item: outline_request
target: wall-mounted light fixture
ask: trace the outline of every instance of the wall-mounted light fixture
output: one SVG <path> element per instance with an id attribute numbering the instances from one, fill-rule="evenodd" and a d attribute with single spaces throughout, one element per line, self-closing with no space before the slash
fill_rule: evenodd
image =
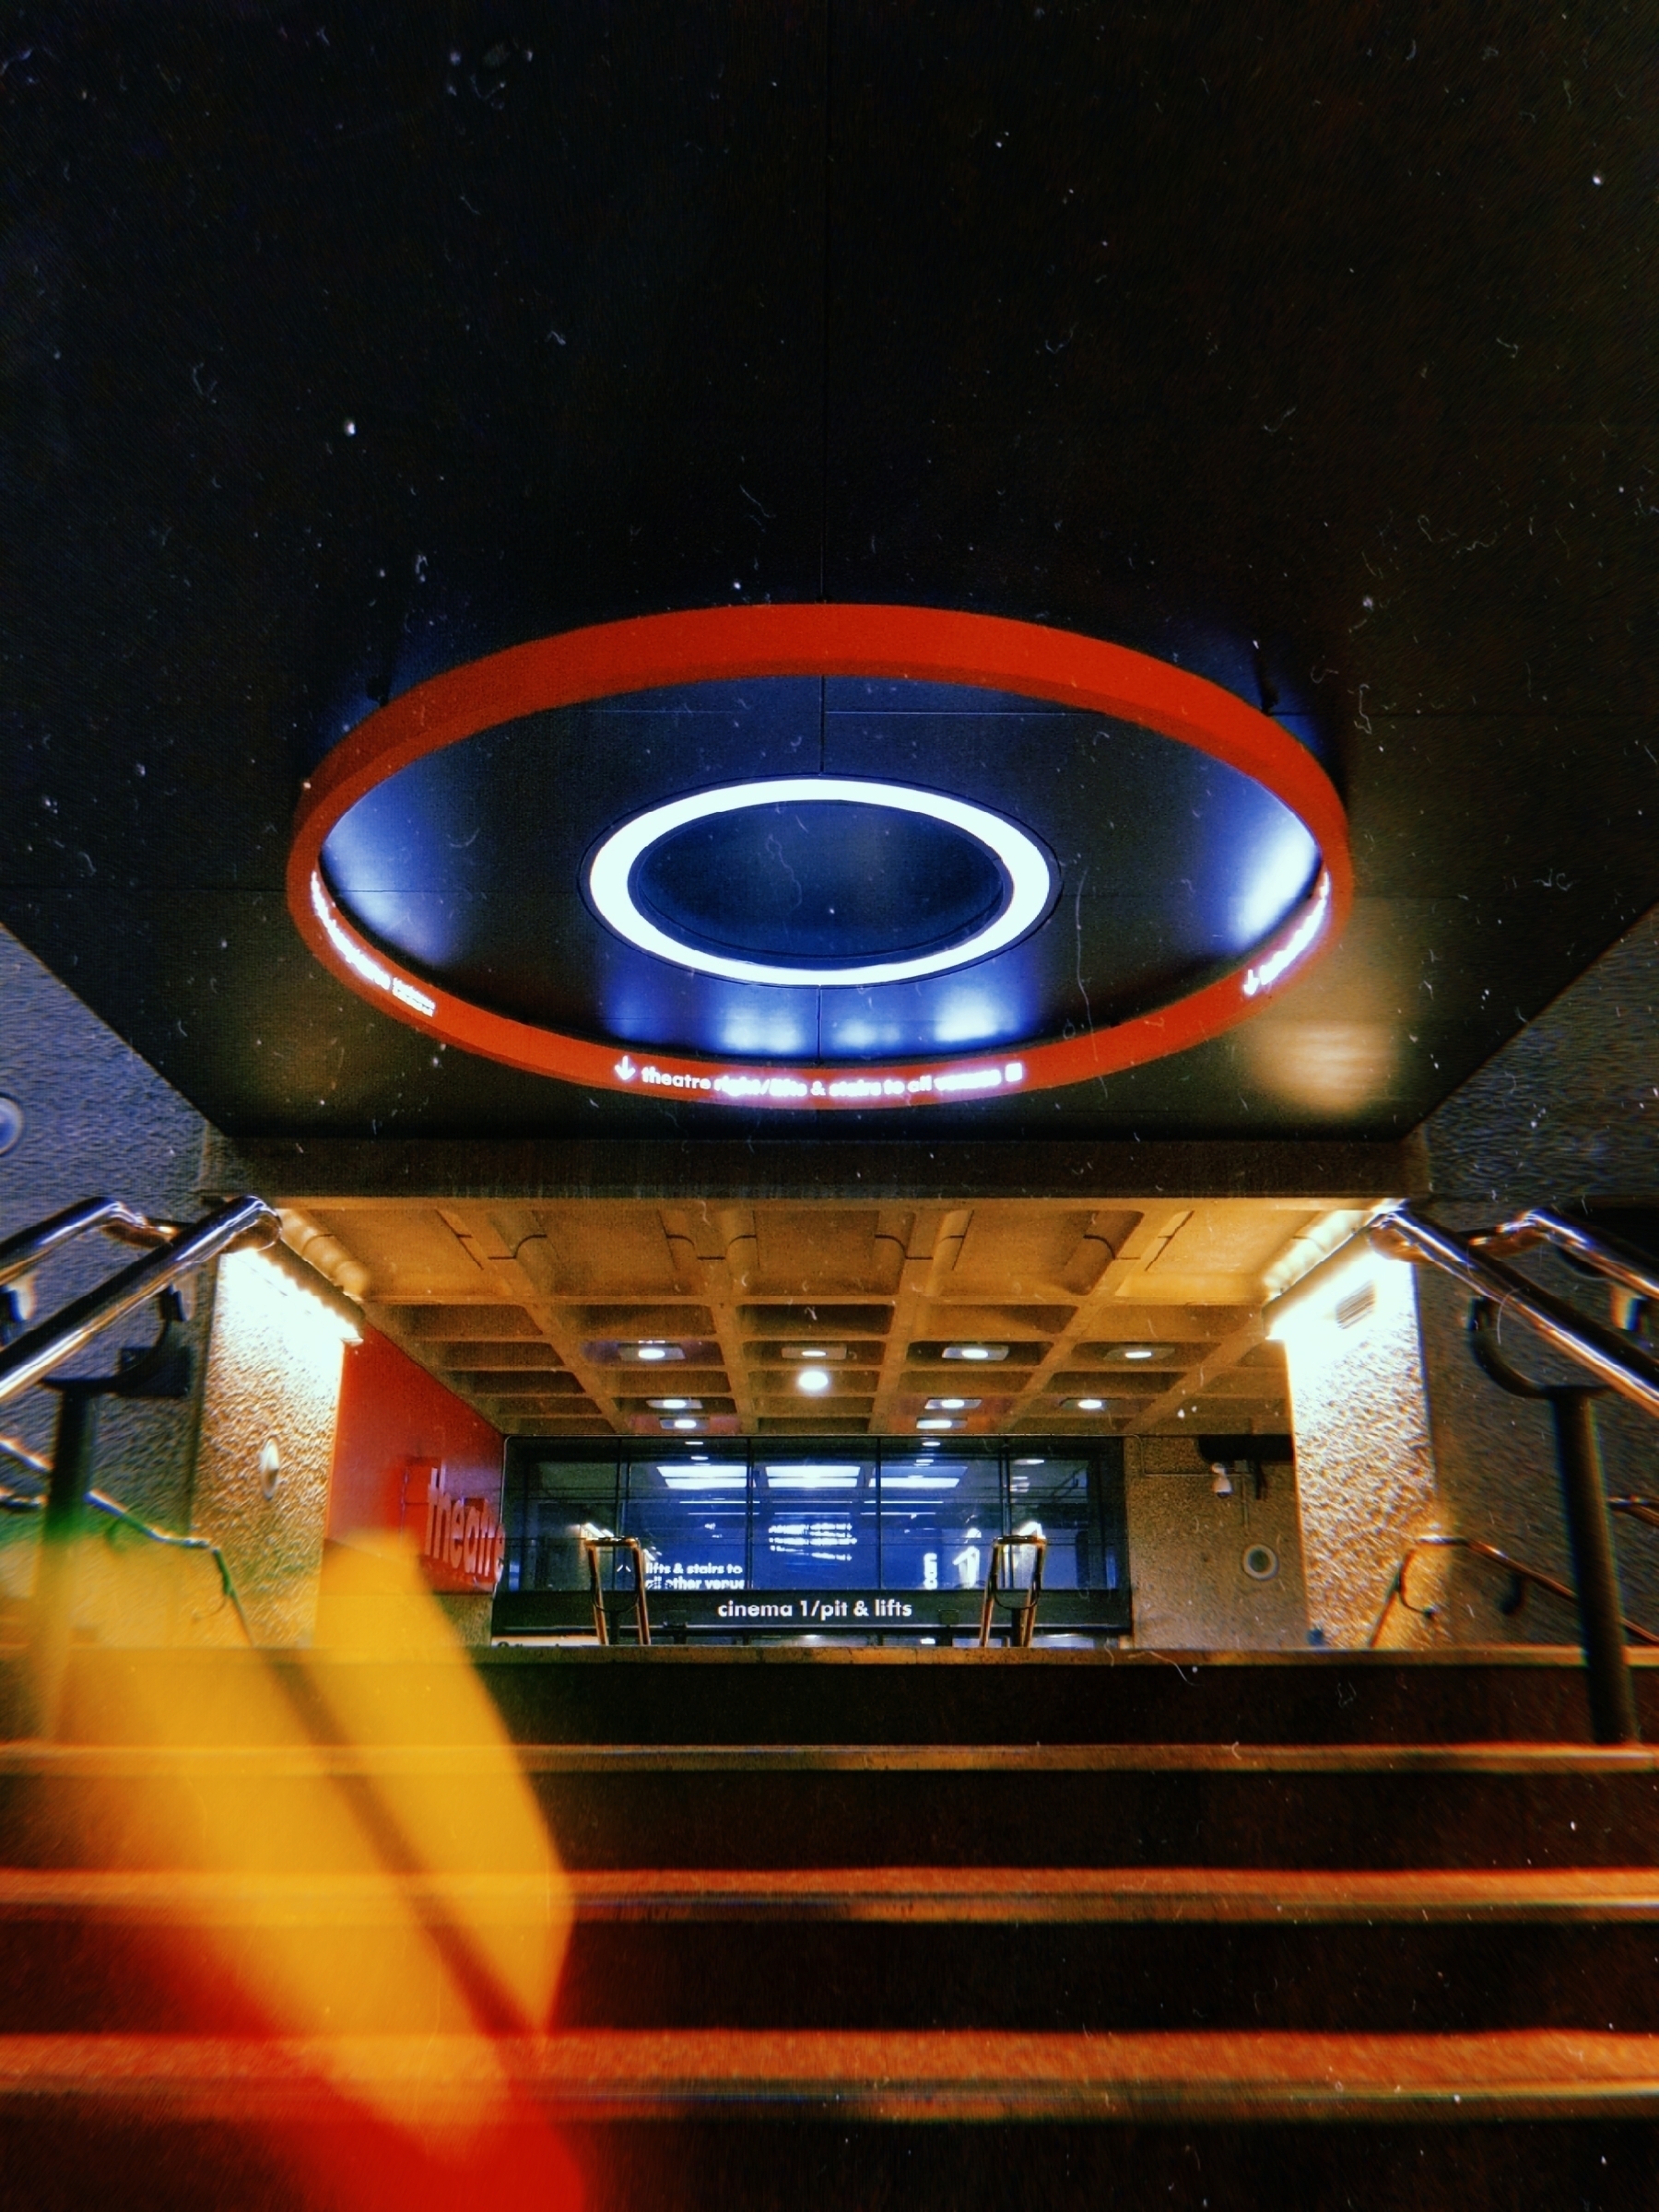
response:
<path id="1" fill-rule="evenodd" d="M 274 1322 L 280 1318 L 281 1324 L 343 1347 L 361 1343 L 360 1317 L 356 1308 L 321 1277 L 279 1244 L 270 1248 L 232 1253 L 220 1263 L 220 1280 L 236 1286 L 238 1292 L 267 1303 Z"/>

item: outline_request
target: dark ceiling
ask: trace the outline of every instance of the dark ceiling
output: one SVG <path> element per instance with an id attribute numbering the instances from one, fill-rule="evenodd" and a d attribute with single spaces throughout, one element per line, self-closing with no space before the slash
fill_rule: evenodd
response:
<path id="1" fill-rule="evenodd" d="M 813 6 L 130 5 L 6 10 L 3 468 L 6 806 L 0 816 L 0 916 L 213 1119 L 233 1133 L 742 1132 L 736 1114 L 571 1090 L 430 1048 L 339 988 L 300 946 L 281 899 L 288 825 L 304 768 L 379 697 L 480 651 L 586 621 L 749 598 L 926 602 L 1046 620 L 1197 664 L 1251 640 L 1260 696 L 1311 712 L 1350 810 L 1360 894 L 1344 945 L 1307 982 L 1231 1037 L 1102 1085 L 906 1119 L 902 1133 L 1388 1133 L 1408 1128 L 1659 896 L 1652 255 L 1659 223 L 1652 27 L 1632 12 L 1512 5 L 1290 6 Z"/>

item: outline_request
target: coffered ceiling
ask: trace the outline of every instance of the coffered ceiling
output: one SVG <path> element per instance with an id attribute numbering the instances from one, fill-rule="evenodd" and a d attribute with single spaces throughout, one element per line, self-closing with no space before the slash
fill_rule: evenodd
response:
<path id="1" fill-rule="evenodd" d="M 1050 1198 L 902 1203 L 578 1200 L 530 1203 L 329 1198 L 286 1205 L 288 1240 L 361 1297 L 371 1320 L 507 1432 L 547 1435 L 697 1433 L 907 1434 L 927 1420 L 971 1434 L 1282 1430 L 1288 1421 L 1282 1359 L 1263 1335 L 1261 1303 L 1352 1230 L 1364 1206 L 1290 1198 L 1115 1199 L 1103 1206 Z M 808 1395 L 806 1374 L 829 1378 Z"/>

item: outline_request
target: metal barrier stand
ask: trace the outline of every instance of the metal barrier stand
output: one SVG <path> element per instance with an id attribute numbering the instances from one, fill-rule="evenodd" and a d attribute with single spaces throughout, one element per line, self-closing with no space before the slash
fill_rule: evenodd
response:
<path id="1" fill-rule="evenodd" d="M 1041 1587 L 1046 1539 L 1037 1533 L 997 1538 L 992 1546 L 982 1602 L 978 1648 L 989 1647 L 996 1606 L 1001 1605 L 1010 1615 L 1010 1642 L 1017 1648 L 1029 1648 L 1032 1643 Z M 1030 1583 L 1018 1583 L 1017 1559 L 1021 1552 L 1032 1555 Z"/>
<path id="2" fill-rule="evenodd" d="M 637 1643 L 647 1648 L 652 1641 L 649 1618 L 644 1556 L 637 1538 L 617 1536 L 606 1532 L 583 1533 L 580 1540 L 588 1569 L 596 1638 L 601 1646 L 608 1646 L 612 1641 L 599 1556 L 601 1552 L 625 1551 L 630 1555 L 634 1577 L 633 1596 Z"/>

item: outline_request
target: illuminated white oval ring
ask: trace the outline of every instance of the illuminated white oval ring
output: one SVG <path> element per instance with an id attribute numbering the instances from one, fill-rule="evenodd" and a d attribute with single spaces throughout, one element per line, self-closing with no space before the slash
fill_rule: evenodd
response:
<path id="1" fill-rule="evenodd" d="M 863 779 L 813 776 L 768 779 L 703 790 L 650 809 L 617 829 L 601 844 L 589 865 L 587 889 L 594 910 L 616 934 L 642 950 L 688 970 L 737 982 L 796 987 L 868 987 L 920 980 L 982 960 L 1017 942 L 1044 916 L 1055 890 L 1055 870 L 1036 840 L 1001 816 L 941 793 Z M 915 958 L 830 968 L 786 966 L 712 953 L 677 939 L 650 921 L 635 904 L 630 886 L 635 865 L 652 847 L 675 830 L 711 817 L 773 805 L 834 803 L 869 806 L 919 815 L 958 829 L 992 852 L 1012 887 L 1003 908 L 985 927 L 954 946 Z"/>

